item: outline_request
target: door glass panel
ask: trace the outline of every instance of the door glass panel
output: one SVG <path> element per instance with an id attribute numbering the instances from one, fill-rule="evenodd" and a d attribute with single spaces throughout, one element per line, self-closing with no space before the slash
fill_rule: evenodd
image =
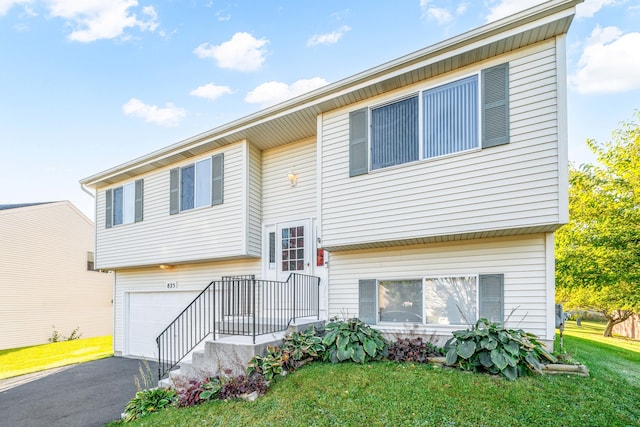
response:
<path id="1" fill-rule="evenodd" d="M 296 227 L 286 228 L 282 230 L 282 271 L 299 271 L 304 270 L 304 262 L 305 256 L 304 249 L 304 227 Z"/>

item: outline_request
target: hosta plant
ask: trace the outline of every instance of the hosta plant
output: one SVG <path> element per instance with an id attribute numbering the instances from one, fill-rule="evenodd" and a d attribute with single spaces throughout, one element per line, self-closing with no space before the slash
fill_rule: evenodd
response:
<path id="1" fill-rule="evenodd" d="M 446 357 L 446 364 L 450 366 L 458 366 L 464 370 L 502 375 L 510 380 L 532 373 L 542 373 L 541 366 L 542 360 L 554 363 L 558 360 L 540 343 L 535 335 L 521 330 L 506 329 L 503 325 L 490 322 L 482 317 L 471 329 L 454 331 L 453 336 L 445 345 Z"/>
<path id="2" fill-rule="evenodd" d="M 133 399 L 132 399 L 126 404 L 124 414 L 124 422 L 129 422 L 155 412 L 169 406 L 174 405 L 177 401 L 177 392 L 170 388 L 155 388 L 138 391 Z"/>
<path id="3" fill-rule="evenodd" d="M 247 374 L 251 376 L 254 373 L 260 374 L 270 381 L 270 380 L 284 372 L 292 371 L 293 367 L 290 364 L 290 356 L 289 352 L 284 350 L 279 347 L 269 345 L 267 348 L 267 353 L 265 356 L 255 355 L 250 361 L 247 366 Z"/>
<path id="4" fill-rule="evenodd" d="M 317 336 L 314 327 L 312 326 L 300 332 L 294 332 L 286 336 L 283 346 L 283 349 L 290 354 L 290 358 L 294 361 L 298 362 L 306 360 L 314 360 L 322 357 L 325 350 L 325 347 L 321 337 Z"/>
<path id="5" fill-rule="evenodd" d="M 368 361 L 381 359 L 387 355 L 388 344 L 380 332 L 372 328 L 355 317 L 344 321 L 333 319 L 327 324 L 325 328 L 326 334 L 323 339 L 323 343 L 326 347 L 323 358 L 323 360 L 335 363 L 346 361 L 351 361 L 359 363 L 364 363 Z"/>

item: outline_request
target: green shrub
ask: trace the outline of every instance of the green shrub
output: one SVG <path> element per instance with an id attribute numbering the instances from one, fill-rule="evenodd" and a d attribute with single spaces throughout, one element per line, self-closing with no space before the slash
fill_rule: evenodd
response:
<path id="1" fill-rule="evenodd" d="M 388 344 L 380 332 L 372 328 L 356 318 L 352 318 L 345 321 L 333 319 L 326 325 L 325 329 L 326 333 L 322 342 L 326 347 L 323 358 L 324 361 L 330 361 L 333 363 L 337 363 L 350 360 L 359 363 L 364 363 L 368 361 L 381 359 L 387 355 Z"/>
<path id="2" fill-rule="evenodd" d="M 157 388 L 138 391 L 133 399 L 130 400 L 125 407 L 124 416 L 124 422 L 129 422 L 137 419 L 162 409 L 166 407 L 174 405 L 178 400 L 176 391 L 170 388 Z"/>
<path id="3" fill-rule="evenodd" d="M 446 364 L 452 366 L 458 366 L 464 370 L 479 372 L 485 371 L 494 374 L 499 374 L 510 380 L 514 380 L 531 372 L 541 373 L 541 358 L 551 362 L 556 362 L 556 358 L 544 348 L 535 335 L 521 330 L 505 329 L 503 325 L 490 322 L 486 319 L 479 319 L 471 329 L 454 331 L 453 336 L 445 345 L 446 357 Z"/>
<path id="4" fill-rule="evenodd" d="M 286 336 L 283 346 L 283 349 L 290 354 L 290 358 L 294 361 L 299 362 L 321 358 L 325 350 L 325 347 L 322 341 L 322 338 L 316 335 L 316 331 L 313 326 L 310 326 L 302 332 L 294 332 Z"/>
<path id="5" fill-rule="evenodd" d="M 250 377 L 253 373 L 261 374 L 265 379 L 269 381 L 284 371 L 289 371 L 288 364 L 290 358 L 289 353 L 276 346 L 267 346 L 267 353 L 265 356 L 255 355 L 250 361 L 247 366 L 247 373 Z"/>

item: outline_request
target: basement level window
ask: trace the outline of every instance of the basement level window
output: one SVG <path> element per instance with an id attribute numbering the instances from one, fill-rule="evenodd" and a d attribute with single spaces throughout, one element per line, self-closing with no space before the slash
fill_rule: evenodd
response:
<path id="1" fill-rule="evenodd" d="M 89 271 L 93 271 L 95 270 L 94 259 L 94 252 L 88 251 L 87 254 L 87 270 Z"/>

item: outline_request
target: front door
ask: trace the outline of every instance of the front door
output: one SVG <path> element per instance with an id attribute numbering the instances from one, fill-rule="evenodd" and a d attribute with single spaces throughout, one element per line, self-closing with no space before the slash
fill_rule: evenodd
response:
<path id="1" fill-rule="evenodd" d="M 307 220 L 279 224 L 277 236 L 279 241 L 276 266 L 278 270 L 279 280 L 284 281 L 289 277 L 290 273 L 310 274 L 311 270 L 311 262 L 310 258 L 311 248 L 310 228 Z"/>
<path id="2" fill-rule="evenodd" d="M 265 265 L 265 278 L 272 280 L 286 281 L 291 273 L 312 274 L 311 260 L 312 250 L 312 241 L 310 220 L 298 220 L 265 227 L 265 249 L 264 253 Z"/>

